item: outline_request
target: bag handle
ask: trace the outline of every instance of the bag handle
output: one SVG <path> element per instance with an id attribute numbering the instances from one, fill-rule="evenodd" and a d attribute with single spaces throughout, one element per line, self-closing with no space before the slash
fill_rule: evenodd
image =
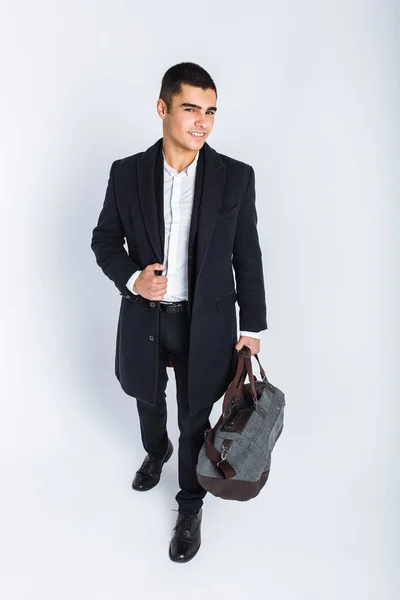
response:
<path id="1" fill-rule="evenodd" d="M 251 357 L 251 349 L 247 346 L 243 346 L 241 350 L 239 350 L 239 355 L 236 373 L 234 378 L 228 388 L 225 394 L 223 403 L 222 412 L 224 414 L 234 396 L 238 396 L 242 393 L 244 382 L 248 374 L 253 399 L 255 404 L 257 401 L 257 395 L 255 387 L 255 382 L 252 368 Z M 256 353 L 254 355 L 259 365 L 261 378 L 266 384 L 268 381 L 265 372 Z"/>
<path id="2" fill-rule="evenodd" d="M 236 472 L 226 459 L 226 452 L 221 453 L 214 447 L 214 441 L 216 430 L 223 420 L 228 406 L 235 395 L 239 396 L 242 392 L 245 379 L 248 374 L 249 378 L 255 408 L 264 416 L 264 410 L 257 403 L 257 397 L 254 378 L 251 361 L 251 349 L 244 345 L 239 352 L 239 356 L 237 368 L 235 376 L 228 388 L 225 394 L 222 409 L 222 413 L 214 427 L 204 431 L 206 455 L 226 480 L 236 475 Z M 260 374 L 264 382 L 269 383 L 257 354 L 254 354 L 260 366 Z M 230 441 L 225 439 L 224 443 Z"/>

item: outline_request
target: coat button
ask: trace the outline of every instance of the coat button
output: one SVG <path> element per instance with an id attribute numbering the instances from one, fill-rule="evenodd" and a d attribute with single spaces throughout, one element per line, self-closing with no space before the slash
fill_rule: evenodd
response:
<path id="1" fill-rule="evenodd" d="M 153 337 L 155 336 L 149 335 L 149 339 L 150 341 L 154 341 L 155 338 Z"/>
<path id="2" fill-rule="evenodd" d="M 155 307 L 155 302 L 151 301 L 150 303 L 150 307 Z"/>
<path id="3" fill-rule="evenodd" d="M 130 297 L 130 295 L 128 294 L 124 296 L 126 297 L 124 298 L 129 299 Z"/>

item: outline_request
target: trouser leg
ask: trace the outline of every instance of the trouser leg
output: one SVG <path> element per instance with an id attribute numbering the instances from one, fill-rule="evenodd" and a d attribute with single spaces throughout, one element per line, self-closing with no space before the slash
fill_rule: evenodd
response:
<path id="1" fill-rule="evenodd" d="M 189 415 L 187 399 L 187 394 L 182 392 L 178 404 L 178 423 L 180 432 L 179 441 L 178 472 L 180 489 L 176 496 L 176 500 L 181 512 L 192 512 L 197 513 L 203 504 L 203 500 L 207 492 L 198 482 L 197 477 L 196 470 L 199 452 L 204 442 L 204 430 L 210 428 L 210 424 L 209 417 L 212 407 L 208 407 L 199 411 L 193 415 Z"/>
<path id="2" fill-rule="evenodd" d="M 167 356 L 161 344 L 159 342 L 159 357 L 158 380 L 158 386 L 155 406 L 152 406 L 137 397 L 137 408 L 139 416 L 141 436 L 143 446 L 147 453 L 153 458 L 162 458 L 167 451 L 168 442 L 167 427 L 167 415 L 166 394 L 165 392 L 168 380 L 167 369 Z"/>
<path id="3" fill-rule="evenodd" d="M 166 348 L 172 355 L 176 383 L 177 397 L 178 427 L 180 432 L 178 450 L 178 477 L 180 489 L 175 498 L 181 511 L 196 513 L 201 508 L 206 492 L 198 482 L 196 473 L 196 469 L 199 452 L 204 441 L 204 430 L 210 427 L 209 415 L 212 409 L 212 405 L 200 411 L 193 415 L 189 415 L 188 380 L 188 364 L 190 324 L 187 311 L 177 314 L 161 313 L 161 328 L 164 332 L 164 343 Z"/>

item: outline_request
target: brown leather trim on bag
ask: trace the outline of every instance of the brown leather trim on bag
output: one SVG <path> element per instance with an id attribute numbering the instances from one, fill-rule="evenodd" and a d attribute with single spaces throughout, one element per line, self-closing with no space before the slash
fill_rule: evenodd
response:
<path id="1" fill-rule="evenodd" d="M 266 483 L 269 475 L 269 470 L 263 473 L 258 481 L 253 482 L 236 480 L 232 481 L 210 477 L 208 477 L 197 474 L 197 478 L 201 486 L 207 491 L 218 497 L 230 500 L 247 501 L 257 496 Z"/>
<path id="2" fill-rule="evenodd" d="M 227 422 L 221 427 L 221 431 L 226 431 L 238 433 L 242 433 L 247 423 L 253 412 L 253 407 L 248 407 L 238 411 L 232 418 L 228 418 Z"/>

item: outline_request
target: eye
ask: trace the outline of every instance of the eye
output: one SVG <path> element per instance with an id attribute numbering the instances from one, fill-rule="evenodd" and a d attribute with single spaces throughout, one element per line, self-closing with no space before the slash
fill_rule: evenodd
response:
<path id="1" fill-rule="evenodd" d="M 215 112 L 213 111 L 208 111 L 205 113 L 213 116 L 215 115 Z M 183 110 L 188 111 L 194 111 L 194 109 L 192 108 L 186 108 Z"/>

